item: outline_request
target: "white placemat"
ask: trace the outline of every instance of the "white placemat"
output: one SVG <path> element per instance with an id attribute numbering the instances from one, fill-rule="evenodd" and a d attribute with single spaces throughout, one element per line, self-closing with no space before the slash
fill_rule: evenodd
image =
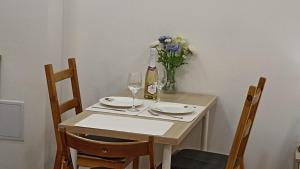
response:
<path id="1" fill-rule="evenodd" d="M 187 114 L 175 115 L 172 114 L 173 116 L 182 117 L 182 119 L 171 117 L 166 114 L 162 113 L 158 113 L 158 116 L 156 116 L 152 114 L 148 111 L 150 107 L 137 115 L 143 117 L 148 117 L 160 119 L 172 120 L 176 121 L 180 121 L 189 122 L 193 120 L 197 117 L 202 113 L 204 113 L 204 111 L 206 107 L 204 106 L 190 105 L 186 104 L 184 105 L 192 106 L 195 112 Z M 163 103 L 167 103 L 169 102 L 165 102 Z M 175 102 L 174 104 L 176 104 Z M 179 102 L 178 104 L 180 104 Z"/>
<path id="2" fill-rule="evenodd" d="M 102 105 L 99 103 L 97 103 L 85 109 L 85 110 L 89 111 L 98 112 L 104 112 L 118 114 L 133 115 L 137 115 L 144 111 L 155 102 L 152 101 L 150 100 L 143 100 L 144 102 L 144 104 L 136 108 L 140 111 L 136 112 L 127 111 L 129 110 L 126 108 L 114 108 Z M 119 111 L 113 110 L 112 109 L 117 109 L 122 111 Z M 107 109 L 111 109 L 112 110 L 109 110 Z"/>
<path id="3" fill-rule="evenodd" d="M 75 124 L 75 126 L 91 128 L 112 130 L 126 132 L 141 134 L 152 135 L 164 135 L 169 129 L 173 124 L 172 122 L 162 121 L 156 120 L 142 119 L 131 117 L 116 116 L 100 114 L 93 114 Z"/>

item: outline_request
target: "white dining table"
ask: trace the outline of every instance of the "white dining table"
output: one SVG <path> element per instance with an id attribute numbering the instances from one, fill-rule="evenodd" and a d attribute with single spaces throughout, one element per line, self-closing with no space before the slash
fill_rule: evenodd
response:
<path id="1" fill-rule="evenodd" d="M 162 94 L 161 99 L 162 101 L 195 105 L 204 106 L 204 110 L 200 113 L 192 121 L 188 122 L 170 120 L 136 116 L 124 115 L 102 112 L 84 111 L 60 123 L 59 127 L 65 129 L 70 132 L 81 134 L 90 134 L 94 135 L 111 137 L 135 140 L 146 140 L 150 135 L 154 136 L 154 143 L 163 145 L 162 165 L 162 169 L 171 169 L 171 164 L 172 148 L 181 144 L 182 142 L 195 127 L 198 123 L 202 122 L 201 133 L 201 150 L 207 150 L 208 142 L 209 116 L 211 109 L 215 106 L 217 98 L 211 95 L 180 92 L 175 93 L 177 94 Z M 106 118 L 113 120 L 123 119 L 125 126 L 126 122 L 137 126 L 143 123 L 144 125 L 143 129 L 135 130 L 134 129 L 127 131 L 123 129 L 118 129 L 121 125 L 118 123 L 111 123 L 108 125 L 116 125 L 114 126 L 104 126 L 109 124 L 104 124 L 95 122 L 97 118 L 100 120 Z M 80 126 L 77 124 L 88 120 L 93 120 L 95 123 L 96 127 Z M 157 126 L 163 126 L 161 130 L 157 130 L 153 133 L 153 128 L 147 127 L 154 124 Z M 117 95 L 119 96 L 131 96 L 128 90 Z M 140 92 L 139 97 L 142 98 L 144 92 Z"/>

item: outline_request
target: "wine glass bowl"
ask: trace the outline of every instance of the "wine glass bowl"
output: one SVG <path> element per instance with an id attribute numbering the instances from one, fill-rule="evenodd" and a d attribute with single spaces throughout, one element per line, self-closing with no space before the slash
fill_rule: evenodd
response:
<path id="1" fill-rule="evenodd" d="M 139 90 L 141 87 L 140 85 L 136 84 L 131 84 L 129 85 L 128 86 L 129 90 L 133 93 L 136 94 Z"/>
<path id="2" fill-rule="evenodd" d="M 157 86 L 157 87 L 160 91 L 165 85 L 167 81 L 166 78 L 166 71 L 164 70 L 158 70 Z"/>
<path id="3" fill-rule="evenodd" d="M 132 94 L 133 99 L 133 103 L 131 109 L 130 107 L 129 111 L 133 111 L 134 112 L 138 111 L 138 109 L 136 109 L 135 104 L 135 98 L 136 94 L 142 87 L 142 73 L 140 72 L 132 72 L 134 73 L 129 73 L 128 80 L 128 87 Z"/>
<path id="4" fill-rule="evenodd" d="M 167 81 L 167 77 L 166 70 L 163 68 L 162 67 L 158 67 L 157 74 L 157 83 L 156 81 L 157 92 L 158 96 L 157 94 L 157 102 L 159 102 L 161 97 L 160 98 L 162 88 L 166 85 Z"/>

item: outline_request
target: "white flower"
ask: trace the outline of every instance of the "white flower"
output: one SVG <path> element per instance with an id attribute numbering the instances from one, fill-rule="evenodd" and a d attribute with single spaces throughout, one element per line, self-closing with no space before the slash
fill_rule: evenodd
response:
<path id="1" fill-rule="evenodd" d="M 192 54 L 193 55 L 197 55 L 197 50 L 191 45 L 189 45 L 188 48 Z"/>
<path id="2" fill-rule="evenodd" d="M 158 41 L 159 40 L 155 41 L 150 44 L 150 48 L 154 48 L 158 46 L 159 46 L 160 42 Z"/>
<path id="3" fill-rule="evenodd" d="M 172 41 L 172 39 L 165 39 L 165 43 L 171 43 Z"/>

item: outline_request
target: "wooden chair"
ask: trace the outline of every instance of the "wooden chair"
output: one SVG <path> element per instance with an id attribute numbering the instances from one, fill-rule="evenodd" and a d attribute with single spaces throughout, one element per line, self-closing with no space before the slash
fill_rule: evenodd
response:
<path id="1" fill-rule="evenodd" d="M 85 167 L 95 167 L 119 169 L 123 169 L 127 167 L 133 161 L 133 168 L 136 169 L 138 168 L 138 160 L 139 156 L 149 155 L 150 165 L 150 169 L 155 169 L 154 165 L 153 148 L 153 137 L 149 137 L 148 141 L 119 142 L 107 142 L 91 140 L 86 138 L 80 137 L 76 135 L 66 132 L 65 129 L 61 129 L 60 134 L 62 142 L 64 162 L 63 169 L 73 169 L 72 159 L 70 153 L 70 147 L 75 149 L 79 152 L 77 159 L 77 165 Z"/>
<path id="2" fill-rule="evenodd" d="M 75 58 L 69 58 L 68 61 L 69 68 L 55 73 L 54 72 L 52 64 L 45 65 L 45 70 L 47 81 L 49 95 L 52 113 L 53 122 L 56 140 L 57 146 L 56 156 L 55 160 L 54 169 L 61 169 L 62 163 L 62 144 L 58 128 L 58 124 L 61 123 L 61 114 L 69 110 L 74 109 L 77 114 L 82 112 L 82 106 L 78 80 L 76 64 Z M 56 87 L 56 83 L 66 79 L 70 79 L 72 88 L 73 98 L 61 104 L 60 104 L 58 100 L 58 96 Z M 113 141 L 129 141 L 127 140 L 104 137 L 100 137 L 89 135 L 85 136 L 86 137 L 91 138 L 96 140 Z"/>
<path id="3" fill-rule="evenodd" d="M 52 113 L 53 122 L 56 139 L 57 147 L 54 169 L 60 169 L 62 164 L 62 144 L 60 139 L 61 139 L 59 135 L 58 124 L 61 123 L 61 114 L 71 109 L 75 108 L 76 114 L 82 112 L 82 106 L 80 93 L 79 88 L 78 78 L 77 74 L 76 63 L 74 58 L 69 58 L 71 59 L 68 59 L 69 68 L 55 73 L 54 72 L 52 64 L 45 65 L 45 70 L 47 81 L 49 95 Z M 56 82 L 62 81 L 63 80 L 67 79 L 69 78 L 71 79 L 73 98 L 61 104 L 59 104 L 56 86 Z"/>
<path id="4" fill-rule="evenodd" d="M 244 169 L 244 155 L 249 136 L 254 120 L 256 113 L 264 87 L 266 79 L 261 77 L 257 86 L 250 86 L 248 92 L 244 105 L 240 120 L 238 126 L 229 156 L 223 154 L 219 154 L 210 152 L 206 152 L 198 150 L 186 149 L 180 151 L 172 156 L 171 168 L 174 169 Z"/>

